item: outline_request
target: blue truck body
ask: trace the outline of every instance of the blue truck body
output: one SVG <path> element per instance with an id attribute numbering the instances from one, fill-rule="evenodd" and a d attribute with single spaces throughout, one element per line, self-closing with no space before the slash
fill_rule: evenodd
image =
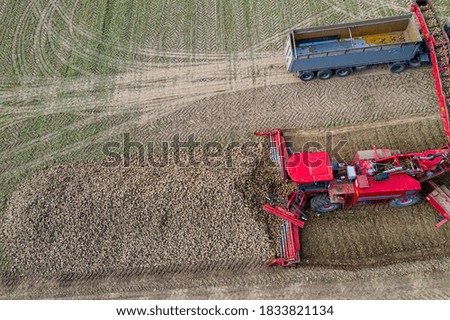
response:
<path id="1" fill-rule="evenodd" d="M 315 72 L 327 69 L 333 72 L 343 68 L 362 68 L 372 65 L 385 63 L 390 64 L 397 62 L 407 63 L 412 60 L 427 60 L 427 54 L 422 54 L 423 40 L 415 15 L 409 14 L 407 15 L 336 25 L 304 29 L 293 30 L 288 36 L 285 49 L 287 71 L 301 74 L 303 72 Z"/>

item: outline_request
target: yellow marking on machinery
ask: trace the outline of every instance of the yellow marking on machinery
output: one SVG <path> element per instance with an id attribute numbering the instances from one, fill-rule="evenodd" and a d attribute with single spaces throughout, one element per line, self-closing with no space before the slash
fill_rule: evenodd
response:
<path id="1" fill-rule="evenodd" d="M 404 42 L 405 40 L 404 36 L 402 32 L 392 32 L 390 33 L 384 33 L 368 35 L 360 36 L 355 36 L 354 39 L 357 40 L 363 40 L 369 45 L 377 45 L 390 44 Z M 344 37 L 341 37 L 340 41 L 344 41 L 349 40 Z"/>
<path id="2" fill-rule="evenodd" d="M 390 44 L 402 42 L 404 41 L 404 37 L 402 33 L 383 33 L 381 34 L 369 35 L 365 36 L 361 36 L 360 39 L 365 40 L 368 45 L 377 45 Z"/>

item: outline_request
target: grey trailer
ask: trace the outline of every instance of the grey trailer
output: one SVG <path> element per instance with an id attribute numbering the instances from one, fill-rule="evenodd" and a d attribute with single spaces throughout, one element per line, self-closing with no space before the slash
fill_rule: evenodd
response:
<path id="1" fill-rule="evenodd" d="M 429 62 L 429 56 L 415 16 L 411 14 L 405 15 L 336 25 L 294 30 L 288 34 L 285 49 L 287 71 L 297 73 L 302 80 L 307 81 L 311 80 L 317 75 L 321 80 L 329 79 L 334 73 L 341 78 L 351 74 L 353 70 L 364 69 L 371 65 L 380 64 L 387 64 L 392 72 L 397 73 L 402 71 L 409 66 L 417 67 L 425 62 Z"/>

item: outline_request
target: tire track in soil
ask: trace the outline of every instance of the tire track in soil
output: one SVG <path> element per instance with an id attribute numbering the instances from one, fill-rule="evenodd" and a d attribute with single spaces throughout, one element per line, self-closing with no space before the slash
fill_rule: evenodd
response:
<path id="1" fill-rule="evenodd" d="M 193 53 L 190 51 L 163 51 L 165 52 L 149 49 L 139 49 L 135 48 L 131 51 L 134 53 L 150 57 L 181 58 L 191 61 L 200 60 L 222 60 L 226 58 L 230 58 L 232 54 L 224 53 L 205 53 L 197 52 Z M 78 2 L 74 5 L 72 13 L 69 15 L 58 3 L 53 1 L 53 5 L 70 28 L 72 37 L 70 43 L 80 43 L 74 35 L 77 34 L 84 36 L 87 40 L 101 43 L 103 39 L 99 39 L 97 35 L 91 32 L 88 27 L 81 25 L 75 25 L 73 22 L 74 13 Z M 273 41 L 277 41 L 280 37 L 284 37 L 285 35 L 291 28 L 289 28 L 257 44 L 254 48 L 260 50 L 259 46 L 264 46 Z M 115 50 L 130 52 L 130 48 L 116 44 L 107 45 Z M 311 17 L 306 19 L 296 27 L 305 26 L 315 17 Z M 111 60 L 111 56 L 102 56 L 101 61 Z M 133 65 L 132 70 L 138 66 Z M 330 7 L 329 12 L 334 11 Z M 83 59 L 88 58 L 84 54 Z M 68 40 L 62 39 L 61 40 L 66 42 Z M 114 63 L 121 62 L 119 61 L 114 61 Z M 94 54 L 98 55 L 98 51 Z M 78 50 L 77 53 L 81 53 Z M 151 62 L 150 65 L 154 65 Z"/>
<path id="2" fill-rule="evenodd" d="M 136 93 L 136 105 L 134 112 L 140 112 L 147 115 L 146 125 L 155 130 L 165 132 L 157 139 L 168 139 L 176 133 L 195 133 L 198 138 L 205 139 L 216 136 L 222 136 L 224 132 L 234 132 L 245 136 L 251 131 L 259 130 L 266 127 L 280 127 L 284 126 L 301 128 L 321 126 L 320 120 L 326 115 L 332 118 L 341 113 L 340 122 L 334 122 L 333 127 L 348 123 L 356 123 L 371 120 L 374 109 L 364 110 L 364 101 L 355 99 L 350 104 L 346 98 L 352 94 L 342 90 L 341 83 L 343 79 L 335 79 L 325 82 L 317 81 L 305 84 L 297 82 L 296 78 L 290 78 L 297 83 L 290 85 L 274 85 L 261 89 L 243 90 L 247 87 L 240 85 L 231 85 L 238 91 L 225 87 L 228 92 L 235 92 L 228 96 L 224 93 L 210 99 L 205 99 L 209 96 L 214 96 L 222 81 L 209 83 L 202 86 L 201 90 L 205 90 L 205 94 L 198 93 L 191 98 L 194 103 L 190 105 L 187 97 L 181 93 L 180 88 L 170 92 L 167 98 L 158 97 L 155 101 L 146 99 L 142 101 L 143 96 L 140 92 Z M 386 119 L 398 116 L 421 113 L 425 110 L 434 110 L 434 105 L 430 105 L 429 95 L 424 88 L 431 87 L 431 80 L 423 76 L 424 70 L 412 70 L 397 78 L 389 74 L 373 76 L 363 74 L 345 80 L 345 87 L 357 92 L 367 92 L 376 97 L 384 97 L 376 104 L 377 112 L 384 111 Z M 133 103 L 133 98 L 128 95 L 126 101 L 112 99 L 106 112 L 69 125 L 61 129 L 74 129 L 95 124 L 111 116 L 130 112 L 130 107 Z M 115 133 L 135 127 L 141 118 L 132 117 L 129 121 L 119 124 L 84 141 L 63 149 L 61 154 L 67 154 L 79 150 L 90 143 L 103 141 Z M 38 138 L 17 147 L 13 152 L 21 152 L 32 147 L 37 143 L 48 141 L 62 134 L 63 130 Z M 91 108 L 82 101 L 77 104 L 57 109 L 51 108 L 51 112 L 80 111 L 79 106 Z M 54 152 L 42 159 L 38 158 L 23 166 L 37 166 L 51 159 L 58 152 Z M 43 111 L 31 106 L 20 108 L 27 110 L 45 114 Z M 394 94 L 391 86 L 393 82 L 403 95 Z M 393 93 L 397 101 L 396 108 L 390 108 Z M 192 94 L 192 86 L 189 81 L 184 86 Z M 415 91 L 417 86 L 422 88 L 420 98 Z M 240 82 L 246 78 L 241 74 L 235 81 Z M 260 86 L 250 81 L 247 88 Z M 312 92 L 324 92 L 324 95 L 316 95 Z M 299 86 L 306 86 L 305 90 L 299 90 Z M 225 121 L 216 121 L 222 117 L 226 117 Z M 150 99 L 156 97 L 149 91 Z M 123 104 L 129 105 L 126 109 L 122 108 Z M 163 103 L 166 98 L 171 104 Z M 259 110 L 254 109 L 255 104 L 259 106 Z M 311 113 L 318 115 L 311 118 Z M 175 93 L 177 97 L 170 97 Z M 238 123 L 235 119 L 242 119 Z M 359 118 L 354 115 L 361 114 Z M 419 110 L 416 104 L 420 104 Z M 148 137 L 152 140 L 156 137 Z"/>
<path id="3" fill-rule="evenodd" d="M 140 102 L 135 107 L 138 112 L 151 113 L 154 115 L 147 120 L 163 115 L 162 110 L 166 113 L 170 112 L 174 108 L 179 108 L 190 101 L 186 96 L 181 93 L 180 89 L 172 91 L 167 91 L 168 95 L 167 98 L 156 93 L 161 90 L 158 86 L 155 90 L 150 93 L 150 100 L 146 99 L 145 102 Z M 111 116 L 130 112 L 130 106 L 132 99 L 127 95 L 127 100 L 128 108 L 122 108 L 124 101 L 120 100 L 116 102 L 111 102 L 106 112 L 81 121 L 62 128 L 64 130 L 80 128 L 87 125 L 94 124 L 101 120 Z M 24 151 L 27 148 L 32 148 L 34 144 L 47 141 L 60 135 L 62 132 L 56 132 L 51 134 L 41 137 L 23 144 L 12 152 Z M 70 107 L 60 107 L 57 109 L 52 108 L 49 113 L 75 111 L 80 111 L 84 108 L 89 109 L 93 107 L 83 101 L 74 104 L 70 104 Z M 206 89 L 206 94 L 193 95 L 193 101 L 215 94 L 218 84 L 208 83 L 210 89 Z M 42 109 L 39 109 L 34 106 L 20 108 L 19 113 L 28 112 L 38 113 L 39 115 L 46 114 Z M 184 92 L 192 91 L 192 86 L 188 83 L 182 82 Z M 131 127 L 136 123 L 137 119 L 134 119 L 128 123 Z M 138 99 L 143 98 L 138 91 L 136 95 Z M 127 92 L 129 88 L 124 88 Z M 189 68 L 186 72 L 190 73 Z M 205 73 L 200 76 L 204 77 Z M 124 126 L 121 124 L 119 128 Z"/>
<path id="4" fill-rule="evenodd" d="M 204 60 L 223 60 L 231 55 L 227 53 L 205 53 L 179 50 L 177 51 L 163 50 L 165 51 L 151 49 L 135 48 L 131 49 L 127 46 L 123 46 L 119 44 L 115 43 L 113 44 L 108 44 L 109 48 L 127 53 L 132 53 L 142 55 L 148 57 L 161 57 L 179 59 L 187 59 L 190 61 L 197 59 Z M 88 26 L 73 23 L 75 15 L 75 13 L 79 0 L 77 0 L 74 5 L 71 13 L 64 11 L 64 7 L 60 6 L 55 1 L 53 4 L 61 17 L 69 27 L 71 35 L 73 36 L 73 40 L 78 43 L 82 43 L 76 38 L 76 35 L 82 36 L 89 41 L 93 41 L 97 43 L 102 43 L 103 41 L 98 35 L 92 32 Z M 175 39 L 170 38 L 168 42 Z M 185 12 L 180 16 L 185 16 Z M 103 59 L 112 57 L 102 57 Z M 149 63 L 150 65 L 154 65 L 154 63 Z M 170 37 L 174 37 L 173 33 Z M 163 64 L 164 67 L 167 64 Z"/>
<path id="5" fill-rule="evenodd" d="M 238 262 L 232 266 L 226 265 L 219 271 L 213 271 L 209 268 L 182 271 L 176 268 L 171 269 L 135 270 L 96 273 L 80 275 L 76 274 L 67 274 L 45 279 L 37 276 L 21 277 L 13 274 L 0 276 L 0 298 L 5 299 L 67 298 L 78 299 L 131 299 L 135 298 L 162 299 L 288 299 L 294 296 L 299 299 L 449 299 L 448 270 L 449 257 L 424 261 L 404 262 L 379 267 L 353 270 L 341 270 L 319 267 L 303 266 L 299 268 L 273 268 L 255 265 L 258 261 Z M 243 266 L 239 270 L 236 265 Z"/>
<path id="6" fill-rule="evenodd" d="M 20 17 L 16 28 L 13 37 L 12 52 L 12 56 L 13 68 L 15 75 L 20 76 L 31 76 L 26 73 L 25 63 L 23 59 L 27 56 L 23 51 L 23 45 L 24 41 L 23 40 L 26 34 L 27 33 L 23 31 L 26 29 L 26 25 L 30 19 L 33 2 L 30 2 L 25 8 L 23 13 Z"/>
<path id="7" fill-rule="evenodd" d="M 67 62 L 58 51 L 54 45 L 53 40 L 70 52 L 83 59 L 96 63 L 100 63 L 107 67 L 116 67 L 120 65 L 131 70 L 148 70 L 148 68 L 155 65 L 154 63 L 140 63 L 139 66 L 131 62 L 120 61 L 109 55 L 102 54 L 97 51 L 92 51 L 89 47 L 84 45 L 78 40 L 76 35 L 83 36 L 86 40 L 95 42 L 99 44 L 104 42 L 100 36 L 92 32 L 87 26 L 81 25 L 75 25 L 73 22 L 78 1 L 72 6 L 72 12 L 66 12 L 70 7 L 66 4 L 64 7 L 60 1 L 52 0 L 45 5 L 44 11 L 48 11 L 49 15 L 45 17 L 49 22 L 47 26 L 41 15 L 38 31 L 44 27 L 49 37 L 49 42 L 54 52 L 63 62 Z M 108 47 L 122 52 L 143 55 L 149 57 L 159 57 L 180 59 L 188 59 L 188 61 L 205 61 L 205 59 L 219 60 L 228 59 L 232 56 L 227 53 L 204 53 L 188 51 L 166 51 L 162 52 L 158 50 L 133 48 L 114 43 L 116 44 L 108 44 Z M 52 32 L 51 21 L 54 17 L 55 12 L 58 12 L 58 17 L 63 19 L 70 31 L 71 37 L 70 39 L 63 37 L 58 33 Z M 318 14 L 322 17 L 327 13 L 335 13 L 337 7 L 341 15 L 352 15 L 343 11 L 339 4 L 333 4 L 326 10 L 315 15 L 303 20 L 300 24 L 294 27 L 307 26 Z M 289 28 L 269 37 L 253 47 L 253 51 L 260 50 L 274 41 L 277 41 L 293 28 Z M 80 69 L 74 66 L 75 69 L 84 74 L 91 71 Z M 37 2 L 29 3 L 36 8 L 42 6 Z M 38 59 L 42 64 L 47 57 L 41 55 L 42 56 Z M 275 6 L 270 13 L 275 14 Z M 52 66 L 47 63 L 46 69 Z M 24 20 L 26 23 L 28 17 Z"/>
<path id="8" fill-rule="evenodd" d="M 288 101 L 289 92 L 285 92 L 284 95 L 286 95 L 279 100 L 285 102 Z M 269 123 L 265 122 L 264 123 L 262 119 L 261 122 L 261 124 L 265 125 L 263 126 L 269 125 Z M 428 95 L 430 91 L 428 90 L 423 89 L 425 94 L 426 92 Z M 72 278 L 70 278 L 66 281 L 69 282 L 70 282 Z M 295 117 L 295 114 L 292 114 L 293 117 Z M 318 101 L 319 104 L 322 102 Z M 93 275 L 90 276 L 95 278 L 95 276 L 91 276 Z M 320 112 L 316 113 L 319 114 L 320 114 Z M 298 120 L 298 115 L 297 118 Z M 326 103 L 325 101 L 324 103 Z M 220 110 L 220 107 L 219 108 Z"/>
<path id="9" fill-rule="evenodd" d="M 58 74 L 57 70 L 54 68 L 48 59 L 47 52 L 46 54 L 44 46 L 45 44 L 45 40 L 48 40 L 48 30 L 52 29 L 51 23 L 55 10 L 52 6 L 50 2 L 43 6 L 43 8 L 41 11 L 41 3 L 37 0 L 32 1 L 33 7 L 33 11 L 36 17 L 39 17 L 37 25 L 33 32 L 33 51 L 36 53 L 32 55 L 36 57 L 36 59 L 38 71 L 43 72 L 44 76 L 51 77 Z"/>
<path id="10" fill-rule="evenodd" d="M 362 209 L 343 211 L 333 216 L 312 217 L 303 231 L 302 238 L 304 260 L 299 269 L 264 268 L 262 261 L 257 258 L 221 263 L 210 263 L 188 266 L 180 264 L 168 267 L 159 267 L 143 269 L 109 270 L 84 274 L 61 274 L 47 279 L 35 275 L 21 276 L 14 274 L 6 274 L 1 277 L 1 285 L 6 290 L 0 290 L 8 297 L 30 297 L 41 294 L 54 297 L 80 297 L 93 295 L 106 297 L 112 291 L 119 296 L 135 292 L 141 296 L 146 294 L 152 296 L 151 292 L 158 292 L 159 298 L 164 298 L 162 291 L 175 290 L 174 295 L 180 294 L 177 289 L 187 288 L 195 290 L 192 285 L 196 282 L 209 287 L 234 286 L 247 287 L 256 285 L 260 287 L 276 284 L 290 284 L 294 281 L 303 283 L 305 277 L 311 279 L 331 276 L 336 282 L 340 278 L 333 278 L 337 274 L 345 277 L 369 273 L 374 277 L 385 277 L 385 270 L 408 277 L 433 264 L 433 258 L 438 260 L 450 255 L 448 243 L 450 238 L 450 228 L 434 229 L 433 209 L 425 202 L 411 208 L 393 209 L 382 206 L 367 207 Z M 431 131 L 440 125 L 439 120 L 431 118 L 427 120 L 411 121 L 396 123 L 385 129 L 392 134 L 398 133 L 398 141 L 403 141 L 402 137 L 422 133 L 415 131 L 416 127 L 428 127 Z M 350 141 L 348 149 L 352 149 L 361 137 L 361 132 L 367 132 L 367 128 L 342 128 L 340 134 L 351 132 L 354 142 Z M 419 297 L 436 297 L 441 293 L 440 288 L 435 291 L 426 288 Z M 338 270 L 323 269 L 324 265 L 346 269 L 345 276 Z M 400 292 L 401 297 L 409 297 L 408 292 Z M 31 285 L 40 291 L 28 290 Z M 432 140 L 424 143 L 440 143 Z M 370 134 L 377 134 L 378 129 Z M 355 240 L 359 247 L 354 247 Z M 363 228 L 364 232 L 356 233 Z M 368 141 L 373 138 L 369 134 Z M 417 148 L 408 144 L 409 148 Z M 448 262 L 444 262 L 444 266 L 448 266 Z M 369 267 L 369 271 L 361 269 Z M 239 274 L 238 281 L 235 274 Z M 208 278 L 212 274 L 213 279 Z"/>
<path id="11" fill-rule="evenodd" d="M 319 14 L 312 15 L 310 10 L 306 12 L 310 14 L 299 23 L 293 26 L 283 30 L 273 35 L 268 36 L 263 40 L 253 46 L 251 50 L 244 50 L 244 52 L 251 51 L 257 52 L 265 49 L 275 42 L 285 38 L 288 33 L 295 29 L 311 26 L 311 25 Z M 320 13 L 320 17 L 330 16 L 333 12 L 333 8 L 331 7 L 326 10 Z"/>
<path id="12" fill-rule="evenodd" d="M 197 137 L 204 139 L 228 132 L 235 132 L 245 137 L 250 131 L 260 130 L 269 127 L 308 128 L 331 127 L 398 118 L 405 118 L 409 115 L 435 114 L 439 111 L 434 97 L 429 94 L 433 89 L 430 75 L 423 76 L 429 71 L 422 69 L 423 73 L 414 75 L 416 71 L 406 74 L 401 78 L 387 74 L 371 76 L 361 74 L 359 78 L 335 79 L 326 82 L 298 83 L 274 85 L 262 89 L 254 89 L 223 94 L 198 101 L 190 106 L 181 109 L 161 119 L 164 127 L 153 127 L 163 133 L 158 137 L 164 139 L 180 131 L 195 133 Z M 330 123 L 328 119 L 337 119 Z M 239 123 L 231 120 L 240 119 Z M 423 87 L 418 91 L 415 87 Z M 395 107 L 391 106 L 394 99 Z M 240 126 L 241 121 L 246 126 Z M 322 92 L 318 96 L 315 92 Z"/>
<path id="13" fill-rule="evenodd" d="M 374 0 L 376 1 L 370 0 L 360 0 L 360 2 L 365 3 L 366 7 L 369 11 L 373 11 L 373 8 L 381 8 L 376 12 L 378 13 L 383 8 L 388 8 L 396 12 L 401 12 L 405 14 L 407 14 L 411 12 L 409 9 L 410 2 L 406 5 L 400 5 L 399 6 L 398 1 L 392 1 Z"/>

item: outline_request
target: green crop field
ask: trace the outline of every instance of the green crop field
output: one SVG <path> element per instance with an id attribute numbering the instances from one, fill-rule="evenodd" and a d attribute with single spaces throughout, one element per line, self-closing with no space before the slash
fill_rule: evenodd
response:
<path id="1" fill-rule="evenodd" d="M 138 132 L 149 116 L 154 122 L 167 111 L 154 107 L 158 103 L 158 85 L 170 83 L 183 83 L 184 78 L 171 76 L 172 70 L 191 65 L 193 72 L 186 72 L 188 78 L 195 72 L 195 67 L 214 68 L 214 63 L 223 63 L 232 69 L 237 60 L 269 53 L 282 68 L 284 61 L 282 50 L 287 31 L 295 27 L 306 27 L 408 13 L 409 0 L 228 0 L 47 0 L 18 1 L 14 0 L 0 0 L 0 213 L 6 208 L 8 199 L 17 187 L 38 169 L 68 162 L 102 158 L 101 145 L 106 141 L 119 138 L 123 132 Z M 435 4 L 442 16 L 450 15 L 448 0 L 435 0 Z M 147 80 L 167 69 L 167 79 Z M 181 106 L 183 96 L 179 95 L 173 105 Z M 4 259 L 0 246 L 0 262 Z M 130 93 L 135 99 L 126 99 Z"/>
<path id="2" fill-rule="evenodd" d="M 22 78 L 88 76 L 94 74 L 111 74 L 133 70 L 142 70 L 161 63 L 178 62 L 207 61 L 234 52 L 254 52 L 282 49 L 285 32 L 294 27 L 318 25 L 398 14 L 407 11 L 409 0 L 384 1 L 358 0 L 339 1 L 285 0 L 276 1 L 266 0 L 188 0 L 184 1 L 168 0 L 118 0 L 72 1 L 68 0 L 48 1 L 38 0 L 25 2 L 3 0 L 0 6 L 1 38 L 0 73 L 7 83 Z M 445 0 L 435 1 L 438 7 L 443 7 Z M 450 14 L 447 7 L 442 13 Z"/>

